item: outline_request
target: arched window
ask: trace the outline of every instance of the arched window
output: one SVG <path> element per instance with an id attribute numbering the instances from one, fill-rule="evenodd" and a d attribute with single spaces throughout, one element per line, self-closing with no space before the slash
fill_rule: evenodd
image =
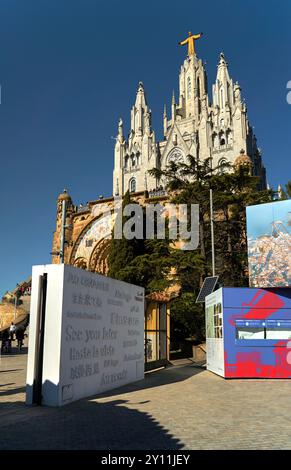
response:
<path id="1" fill-rule="evenodd" d="M 222 158 L 218 163 L 218 173 L 221 174 L 225 173 L 226 172 L 227 160 L 224 158 Z"/>
<path id="2" fill-rule="evenodd" d="M 198 77 L 197 82 L 197 96 L 200 97 L 200 80 Z"/>
<path id="3" fill-rule="evenodd" d="M 215 132 L 212 137 L 213 139 L 213 147 L 214 149 L 218 149 L 219 147 L 219 138 L 217 134 Z"/>
<path id="4" fill-rule="evenodd" d="M 126 169 L 127 167 L 128 169 L 128 162 L 129 158 L 127 154 L 125 157 L 125 165 L 124 163 Z"/>
<path id="5" fill-rule="evenodd" d="M 188 77 L 187 82 L 187 93 L 188 99 L 191 95 L 191 79 L 192 78 Z"/>
<path id="6" fill-rule="evenodd" d="M 129 183 L 129 191 L 132 192 L 136 192 L 136 182 L 135 178 L 132 178 Z"/>
<path id="7" fill-rule="evenodd" d="M 224 91 L 222 87 L 220 92 L 221 98 L 221 107 L 224 107 Z"/>
<path id="8" fill-rule="evenodd" d="M 227 145 L 231 146 L 233 143 L 233 136 L 231 130 L 228 130 L 226 135 L 227 137 Z"/>
<path id="9" fill-rule="evenodd" d="M 225 146 L 226 142 L 226 140 L 224 132 L 220 132 L 219 136 L 220 144 L 221 147 Z"/>
<path id="10" fill-rule="evenodd" d="M 136 165 L 139 166 L 140 162 L 140 154 L 138 151 L 136 154 Z"/>

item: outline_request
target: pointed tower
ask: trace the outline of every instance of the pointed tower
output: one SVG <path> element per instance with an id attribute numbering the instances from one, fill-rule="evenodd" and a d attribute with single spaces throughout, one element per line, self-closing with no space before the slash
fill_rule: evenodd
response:
<path id="1" fill-rule="evenodd" d="M 115 162 L 113 176 L 113 195 L 124 195 L 127 190 L 134 192 L 145 191 L 145 180 L 149 187 L 156 184 L 152 177 L 147 174 L 148 170 L 157 165 L 157 152 L 155 140 L 155 134 L 151 126 L 151 111 L 148 106 L 143 83 L 139 81 L 135 103 L 131 110 L 131 125 L 128 140 L 124 140 L 123 126 L 122 121 L 119 122 L 118 135 L 116 139 L 115 152 Z"/>
<path id="2" fill-rule="evenodd" d="M 125 143 L 123 127 L 123 122 L 120 117 L 118 124 L 118 133 L 116 138 L 115 149 L 114 163 L 113 178 L 113 196 L 120 196 L 120 185 L 122 185 L 122 174 L 123 164 L 125 152 L 126 143 Z"/>
<path id="3" fill-rule="evenodd" d="M 161 156 L 160 164 L 163 169 L 171 161 L 182 161 L 186 162 L 187 155 L 190 154 L 198 158 L 199 156 L 199 135 L 203 146 L 207 146 L 208 118 L 208 111 L 207 78 L 203 62 L 198 57 L 195 51 L 188 48 L 188 54 L 180 70 L 179 81 L 179 98 L 177 104 L 173 92 L 171 106 L 171 119 L 168 121 L 164 113 L 164 141 L 159 143 L 159 152 Z"/>
<path id="4" fill-rule="evenodd" d="M 203 96 L 207 94 L 207 81 L 206 74 L 202 60 L 195 55 L 191 55 L 185 59 L 180 71 L 179 84 L 179 105 L 177 108 L 177 114 L 184 118 L 198 121 L 201 113 L 201 101 Z"/>
<path id="5" fill-rule="evenodd" d="M 62 193 L 59 194 L 57 201 L 56 228 L 54 232 L 53 238 L 52 255 L 52 264 L 60 264 L 60 245 L 62 226 L 62 218 L 63 204 L 65 200 L 65 223 L 66 227 L 65 234 L 65 244 L 64 257 L 65 263 L 69 263 L 69 257 L 71 250 L 72 229 L 71 231 L 69 226 L 73 226 L 73 217 L 76 211 L 76 206 L 74 206 L 71 197 L 68 193 L 65 188 Z"/>
<path id="6" fill-rule="evenodd" d="M 242 99 L 240 85 L 232 80 L 224 53 L 220 54 L 215 82 L 212 88 L 212 104 L 208 95 L 206 70 L 202 60 L 197 56 L 194 42 L 201 37 L 202 33 L 196 35 L 189 32 L 188 38 L 178 44 L 188 46 L 188 53 L 180 69 L 179 80 L 179 93 L 177 102 L 173 93 L 168 117 L 165 106 L 163 116 L 163 140 L 156 143 L 155 134 L 151 126 L 151 112 L 148 106 L 143 85 L 139 82 L 134 106 L 131 111 L 131 127 L 128 140 L 124 139 L 123 126 L 119 126 L 115 149 L 114 190 L 122 196 L 128 189 L 133 192 L 154 189 L 162 182 L 156 182 L 147 172 L 155 166 L 164 170 L 170 161 L 186 162 L 188 154 L 200 161 L 210 160 L 212 167 L 220 171 L 225 171 L 225 163 L 234 163 L 242 150 L 251 159 L 251 173 L 260 177 L 260 189 L 266 188 L 266 172 L 262 162 L 262 157 L 252 128 L 248 121 L 246 105 Z"/>
<path id="7" fill-rule="evenodd" d="M 213 161 L 213 167 L 222 167 L 225 162 L 233 163 L 243 148 L 252 159 L 248 144 L 248 123 L 246 113 L 246 108 L 241 98 L 241 91 L 238 83 L 234 84 L 229 72 L 227 62 L 223 53 L 221 52 L 218 65 L 216 80 L 212 88 L 213 97 L 212 112 L 211 154 Z"/>

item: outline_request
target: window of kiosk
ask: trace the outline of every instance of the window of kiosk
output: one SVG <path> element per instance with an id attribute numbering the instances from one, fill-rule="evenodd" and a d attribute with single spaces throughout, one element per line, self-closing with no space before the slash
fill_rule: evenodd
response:
<path id="1" fill-rule="evenodd" d="M 266 339 L 273 340 L 287 340 L 291 339 L 291 320 L 268 320 L 266 323 Z"/>
<path id="2" fill-rule="evenodd" d="M 252 320 L 248 321 L 244 320 L 236 320 L 236 339 L 243 340 L 252 340 L 265 339 L 265 322 L 258 320 Z"/>
<path id="3" fill-rule="evenodd" d="M 207 307 L 206 312 L 206 334 L 207 338 L 222 338 L 223 336 L 222 319 L 222 307 L 221 303 L 218 303 Z"/>

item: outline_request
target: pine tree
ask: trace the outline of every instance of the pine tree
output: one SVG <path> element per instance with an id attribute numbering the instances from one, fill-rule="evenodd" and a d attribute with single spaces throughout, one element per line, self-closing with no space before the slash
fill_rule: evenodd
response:
<path id="1" fill-rule="evenodd" d="M 137 256 L 141 255 L 144 251 L 144 243 L 140 240 L 134 238 L 131 240 L 126 239 L 122 230 L 122 238 L 117 240 L 114 236 L 114 229 L 112 235 L 112 240 L 110 244 L 110 248 L 108 260 L 109 266 L 109 271 L 108 275 L 113 278 L 121 280 L 126 280 L 124 274 L 124 268 L 130 264 Z M 121 224 L 123 229 L 125 222 L 131 217 L 127 216 L 123 216 L 123 212 L 126 205 L 130 204 L 130 196 L 129 191 L 125 194 L 122 204 L 122 210 L 118 212 L 117 218 L 121 218 Z M 116 221 L 116 223 L 120 223 L 120 221 Z"/>
<path id="2" fill-rule="evenodd" d="M 146 293 L 162 291 L 170 285 L 169 274 L 171 267 L 171 261 L 169 257 L 170 251 L 168 239 L 162 240 L 157 239 L 147 240 L 145 234 L 143 239 L 138 239 L 127 240 L 123 235 L 122 239 L 115 239 L 113 230 L 108 260 L 109 264 L 109 276 L 121 280 L 145 287 Z M 123 211 L 126 205 L 130 204 L 130 196 L 128 191 L 124 197 L 122 204 L 122 212 L 117 217 L 122 217 L 122 228 L 129 217 L 123 215 Z M 146 218 L 145 207 L 142 208 L 143 214 L 143 230 L 145 233 L 146 225 Z"/>
<path id="3" fill-rule="evenodd" d="M 247 205 L 255 204 L 272 201 L 273 191 L 258 191 L 259 182 L 257 178 L 250 175 L 249 166 L 233 168 L 227 163 L 222 174 L 217 168 L 211 169 L 209 161 L 200 162 L 189 156 L 186 164 L 171 163 L 164 172 L 156 168 L 150 172 L 158 179 L 164 178 L 167 182 L 167 187 L 172 194 L 172 202 L 179 204 L 199 204 L 199 232 L 200 236 L 199 247 L 196 252 L 178 251 L 171 256 L 176 270 L 176 278 L 181 287 L 179 298 L 175 299 L 171 304 L 172 334 L 176 335 L 177 330 L 185 336 L 193 335 L 198 341 L 203 333 L 204 317 L 204 305 L 197 305 L 195 301 L 203 279 L 207 276 L 212 275 L 211 253 L 210 218 L 210 188 L 213 193 L 215 252 L 216 272 L 220 277 L 220 282 L 226 286 L 243 286 L 248 284 L 247 268 L 248 270 L 247 255 L 246 222 L 245 209 Z"/>

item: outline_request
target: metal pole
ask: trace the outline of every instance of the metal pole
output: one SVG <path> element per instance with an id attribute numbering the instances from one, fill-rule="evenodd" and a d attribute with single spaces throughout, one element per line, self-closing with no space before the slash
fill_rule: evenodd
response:
<path id="1" fill-rule="evenodd" d="M 63 200 L 62 203 L 62 216 L 61 229 L 60 248 L 60 262 L 61 264 L 64 263 L 64 258 L 65 240 L 65 233 L 66 215 L 66 200 Z"/>
<path id="2" fill-rule="evenodd" d="M 214 238 L 214 233 L 213 214 L 213 206 L 212 189 L 210 189 L 210 216 L 211 234 L 211 242 L 212 260 L 212 275 L 215 276 L 215 257 Z"/>

